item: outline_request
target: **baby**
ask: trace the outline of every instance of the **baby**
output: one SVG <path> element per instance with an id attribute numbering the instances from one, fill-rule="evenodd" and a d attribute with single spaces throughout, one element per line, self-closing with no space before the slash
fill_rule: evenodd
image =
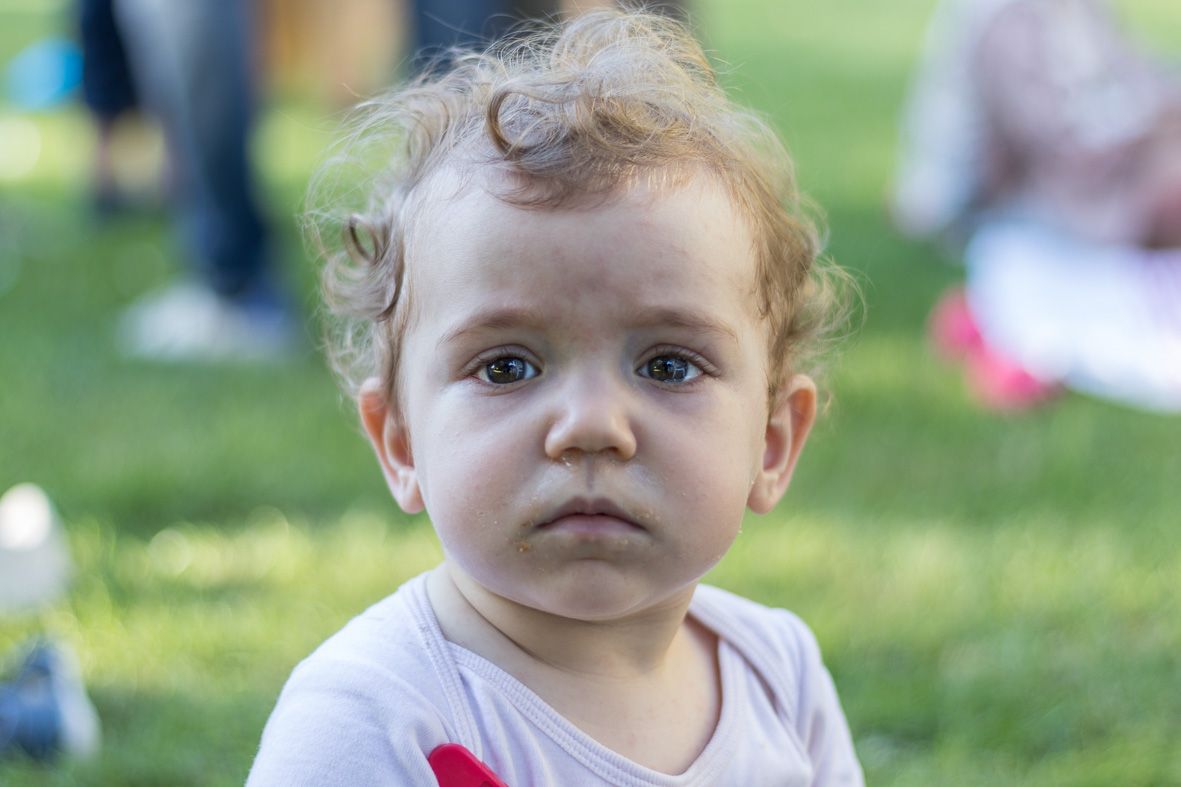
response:
<path id="1" fill-rule="evenodd" d="M 677 21 L 604 10 L 484 54 L 459 57 L 452 66 L 374 102 L 354 141 L 392 143 L 387 155 L 351 155 L 359 171 L 382 167 L 368 207 L 345 221 L 345 249 L 330 258 L 326 281 L 330 305 L 346 319 L 339 356 L 388 485 L 403 511 L 427 511 L 443 546 L 444 562 L 354 619 L 295 670 L 267 724 L 250 784 L 545 785 L 859 785 L 863 781 L 842 710 L 812 634 L 798 618 L 698 583 L 738 537 L 746 509 L 768 513 L 784 494 L 818 408 L 816 386 L 801 370 L 834 308 L 829 276 L 815 269 L 818 237 L 800 213 L 787 155 L 765 124 L 727 101 L 700 46 Z M 473 780 L 449 781 L 466 768 Z"/>

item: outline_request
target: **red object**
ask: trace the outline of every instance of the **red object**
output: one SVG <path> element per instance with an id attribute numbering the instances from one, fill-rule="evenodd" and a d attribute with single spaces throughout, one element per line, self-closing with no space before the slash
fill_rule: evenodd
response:
<path id="1" fill-rule="evenodd" d="M 958 360 L 981 348 L 983 341 L 979 329 L 969 307 L 963 288 L 956 288 L 943 293 L 933 309 L 928 324 L 929 334 L 936 351 L 944 358 L 950 360 Z"/>
<path id="2" fill-rule="evenodd" d="M 449 743 L 438 746 L 428 755 L 428 761 L 438 780 L 440 787 L 507 787 L 488 766 L 476 758 L 474 754 L 460 744 Z"/>
<path id="3" fill-rule="evenodd" d="M 1015 362 L 994 349 L 985 341 L 973 316 L 963 289 L 953 289 L 944 294 L 933 309 L 929 324 L 929 332 L 936 351 L 946 359 L 962 362 L 968 387 L 979 402 L 992 410 L 1012 412 L 1026 410 L 1054 398 L 1062 391 L 1055 382 L 1038 379 Z"/>

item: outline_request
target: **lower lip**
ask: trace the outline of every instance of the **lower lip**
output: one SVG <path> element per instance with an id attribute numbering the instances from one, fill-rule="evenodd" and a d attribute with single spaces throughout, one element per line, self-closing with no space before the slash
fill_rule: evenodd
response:
<path id="1" fill-rule="evenodd" d="M 541 529 L 545 531 L 585 537 L 605 537 L 635 535 L 642 529 L 631 523 L 621 519 L 604 515 L 583 515 L 579 514 L 562 517 L 544 525 Z"/>

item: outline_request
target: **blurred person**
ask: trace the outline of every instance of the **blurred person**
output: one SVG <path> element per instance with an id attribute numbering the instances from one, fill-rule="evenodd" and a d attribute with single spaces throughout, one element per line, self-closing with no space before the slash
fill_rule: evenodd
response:
<path id="1" fill-rule="evenodd" d="M 816 229 L 802 211 L 789 156 L 770 127 L 726 97 L 704 52 L 685 25 L 656 16 L 603 10 L 453 63 L 371 102 L 327 174 L 321 239 L 335 245 L 326 262 L 325 295 L 342 322 L 336 359 L 393 496 L 406 513 L 428 512 L 442 546 L 443 561 L 362 613 L 295 668 L 265 728 L 249 785 L 683 785 L 861 785 L 864 781 L 843 711 L 814 635 L 799 618 L 700 582 L 737 538 L 746 510 L 766 514 L 783 498 L 817 412 L 817 388 L 806 372 L 841 310 Z M 333 186 L 362 203 L 355 210 Z"/>
<path id="2" fill-rule="evenodd" d="M 51 760 L 60 755 L 89 756 L 97 750 L 100 736 L 99 718 L 86 693 L 74 654 L 68 646 L 42 638 L 17 650 L 18 667 L 12 675 L 0 680 L 0 758 L 22 755 L 37 760 Z M 64 593 L 73 567 L 61 526 L 51 502 L 42 489 L 32 484 L 19 484 L 0 496 L 0 615 L 27 612 L 54 601 Z"/>
<path id="3" fill-rule="evenodd" d="M 196 275 L 142 299 L 124 313 L 120 326 L 120 345 L 129 355 L 163 359 L 259 359 L 281 356 L 293 347 L 296 335 L 293 316 L 277 280 L 270 229 L 258 203 L 249 144 L 257 104 L 253 55 L 254 3 L 235 0 L 176 2 L 169 0 L 114 0 L 115 15 L 142 102 L 162 125 L 174 166 L 174 208 L 179 229 Z"/>
<path id="4" fill-rule="evenodd" d="M 114 0 L 78 0 L 76 7 L 78 35 L 82 59 L 81 87 L 83 101 L 92 119 L 96 137 L 92 171 L 91 198 L 94 210 L 101 218 L 118 213 L 127 208 L 127 200 L 118 182 L 114 158 L 114 142 L 119 121 L 139 109 L 139 103 L 126 52 L 114 15 Z"/>
<path id="5" fill-rule="evenodd" d="M 997 408 L 1023 408 L 1048 399 L 1064 386 L 1152 410 L 1181 411 L 1181 104 L 1181 81 L 1132 42 L 1102 0 L 945 0 L 935 9 L 903 122 L 902 148 L 893 204 L 897 225 L 910 234 L 964 243 L 967 286 L 941 299 L 932 316 L 933 339 L 944 352 L 964 361 L 969 384 L 982 401 Z"/>
<path id="6" fill-rule="evenodd" d="M 471 48 L 486 45 L 502 38 L 523 21 L 549 19 L 556 15 L 560 5 L 558 0 L 412 0 L 409 4 L 412 38 L 413 70 L 418 71 L 447 53 L 450 48 Z"/>
<path id="7" fill-rule="evenodd" d="M 416 72 L 445 55 L 450 47 L 469 48 L 485 46 L 519 29 L 522 21 L 553 21 L 561 14 L 571 14 L 593 9 L 628 4 L 604 0 L 410 0 L 413 62 L 412 67 Z M 668 14 L 686 22 L 685 0 L 655 0 L 643 5 L 645 10 Z"/>

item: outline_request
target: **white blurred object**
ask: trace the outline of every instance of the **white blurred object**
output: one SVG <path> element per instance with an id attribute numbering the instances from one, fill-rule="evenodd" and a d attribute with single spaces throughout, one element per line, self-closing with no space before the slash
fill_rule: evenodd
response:
<path id="1" fill-rule="evenodd" d="M 52 503 L 42 489 L 34 484 L 24 483 L 11 488 L 0 499 L 0 612 L 10 612 L 35 607 L 60 597 L 65 591 L 72 574 L 72 565 L 66 541 Z"/>
<path id="2" fill-rule="evenodd" d="M 237 301 L 219 296 L 206 286 L 193 282 L 180 282 L 144 296 L 129 307 L 120 318 L 117 340 L 121 351 L 128 357 L 160 361 L 275 361 L 290 357 L 297 343 L 291 317 L 278 301 Z"/>
<path id="3" fill-rule="evenodd" d="M 966 251 L 968 301 L 985 341 L 1038 378 L 1059 381 L 1073 389 L 1137 407 L 1164 412 L 1181 413 L 1181 250 L 1148 250 L 1114 244 L 1095 244 L 1033 222 L 1012 220 L 986 223 L 974 236 Z"/>

